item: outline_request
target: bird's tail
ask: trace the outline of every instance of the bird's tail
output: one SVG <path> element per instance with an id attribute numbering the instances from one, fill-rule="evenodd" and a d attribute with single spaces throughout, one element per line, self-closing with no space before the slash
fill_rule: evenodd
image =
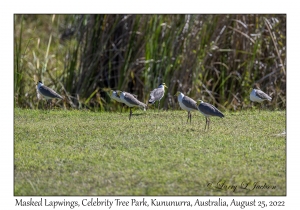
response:
<path id="1" fill-rule="evenodd" d="M 64 98 L 64 97 L 58 94 L 57 95 L 56 97 L 63 100 Z"/>
<path id="2" fill-rule="evenodd" d="M 154 97 L 151 97 L 148 102 L 149 104 L 153 104 L 155 102 Z"/>
<path id="3" fill-rule="evenodd" d="M 220 112 L 219 111 L 218 116 L 221 118 L 225 117 L 223 113 Z"/>

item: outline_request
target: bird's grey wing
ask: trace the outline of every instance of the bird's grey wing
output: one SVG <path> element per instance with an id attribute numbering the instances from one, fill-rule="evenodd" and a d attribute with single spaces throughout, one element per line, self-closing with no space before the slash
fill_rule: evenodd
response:
<path id="1" fill-rule="evenodd" d="M 198 109 L 196 101 L 195 101 L 189 97 L 188 96 L 184 96 L 182 100 L 182 103 L 187 107 L 191 109 L 193 109 L 198 110 Z"/>
<path id="2" fill-rule="evenodd" d="M 164 94 L 164 90 L 161 88 L 157 88 L 150 92 L 150 96 L 149 103 L 153 103 L 157 100 L 161 99 L 162 98 Z"/>
<path id="3" fill-rule="evenodd" d="M 53 90 L 43 85 L 44 86 L 42 86 L 38 89 L 42 95 L 45 95 L 43 96 L 54 98 L 54 97 L 62 99 L 64 98 L 58 94 Z"/>
<path id="4" fill-rule="evenodd" d="M 134 98 L 137 98 L 137 95 L 126 92 L 124 93 L 132 95 Z"/>
<path id="5" fill-rule="evenodd" d="M 135 105 L 137 105 L 145 107 L 146 106 L 145 104 L 141 102 L 131 94 L 127 93 L 126 93 L 124 97 L 125 100 L 129 103 Z"/>
<path id="6" fill-rule="evenodd" d="M 212 105 L 207 103 L 201 103 L 199 106 L 199 110 L 206 115 L 213 116 L 218 116 L 222 118 L 223 117 L 225 116 L 222 113 L 222 112 Z"/>
<path id="7" fill-rule="evenodd" d="M 272 98 L 262 91 L 260 90 L 256 90 L 256 96 L 262 99 L 271 100 L 272 100 Z"/>
<path id="8" fill-rule="evenodd" d="M 150 103 L 154 103 L 155 102 L 154 91 L 154 90 L 150 92 L 150 98 L 148 102 Z"/>
<path id="9" fill-rule="evenodd" d="M 157 90 L 153 93 L 156 100 L 158 100 L 162 98 L 164 94 L 164 89 L 162 88 L 157 88 L 159 89 L 155 89 Z"/>

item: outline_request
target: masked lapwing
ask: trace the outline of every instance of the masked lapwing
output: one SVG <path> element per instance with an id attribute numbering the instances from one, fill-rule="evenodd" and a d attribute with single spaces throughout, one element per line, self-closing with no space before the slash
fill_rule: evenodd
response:
<path id="1" fill-rule="evenodd" d="M 50 106 L 51 108 L 52 99 L 56 98 L 61 99 L 63 99 L 63 97 L 57 93 L 52 89 L 46 86 L 40 81 L 39 81 L 37 85 L 37 95 L 39 100 L 41 97 L 42 96 L 46 99 L 47 103 L 50 101 Z"/>
<path id="2" fill-rule="evenodd" d="M 271 101 L 272 99 L 271 97 L 262 91 L 258 89 L 252 89 L 251 93 L 250 94 L 250 99 L 251 101 L 261 103 L 266 100 Z"/>
<path id="3" fill-rule="evenodd" d="M 209 117 L 213 117 L 214 116 L 222 118 L 224 117 L 224 114 L 220 111 L 214 106 L 208 103 L 201 101 L 203 100 L 199 100 L 197 101 L 198 109 L 206 118 L 205 131 L 207 125 L 209 130 L 209 127 L 210 121 Z"/>
<path id="4" fill-rule="evenodd" d="M 163 97 L 164 96 L 165 88 L 168 88 L 165 83 L 163 83 L 159 85 L 158 88 L 155 89 L 150 92 L 150 98 L 148 102 L 150 104 L 154 104 L 157 100 L 158 102 L 158 111 L 160 106 L 160 101 Z"/>
<path id="5" fill-rule="evenodd" d="M 187 123 L 190 118 L 190 124 L 191 122 L 191 120 L 192 116 L 191 111 L 198 111 L 197 102 L 189 97 L 184 95 L 184 94 L 178 91 L 175 95 L 176 96 L 178 96 L 178 100 L 180 107 L 184 110 L 188 111 L 188 114 Z"/>
<path id="6" fill-rule="evenodd" d="M 118 102 L 122 103 L 121 113 L 122 111 L 122 110 L 125 104 L 124 103 L 121 99 L 119 95 L 118 94 L 119 91 L 121 93 L 123 91 L 115 90 L 117 91 L 111 90 L 109 92 L 109 96 L 114 100 Z M 130 95 L 133 95 L 136 99 L 137 97 L 137 95 L 133 94 Z"/>
<path id="7" fill-rule="evenodd" d="M 130 107 L 129 121 L 131 119 L 132 113 L 132 107 L 136 107 L 143 108 L 144 111 L 146 111 L 147 105 L 141 102 L 133 95 L 127 92 L 121 91 L 117 91 L 118 96 L 120 96 L 120 98 L 124 104 L 125 103 L 128 107 Z"/>

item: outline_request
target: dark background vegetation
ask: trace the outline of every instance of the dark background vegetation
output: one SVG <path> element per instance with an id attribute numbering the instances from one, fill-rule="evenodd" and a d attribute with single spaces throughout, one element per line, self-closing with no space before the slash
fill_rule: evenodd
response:
<path id="1" fill-rule="evenodd" d="M 213 104 L 223 110 L 237 110 L 246 109 L 251 106 L 249 98 L 251 88 L 257 86 L 274 99 L 266 105 L 272 109 L 286 109 L 286 14 L 227 14 L 155 15 L 132 14 L 70 15 L 28 15 L 15 14 L 14 19 L 14 99 L 16 107 L 36 109 L 43 106 L 37 99 L 35 85 L 40 80 L 67 98 L 62 101 L 56 101 L 55 105 L 66 109 L 75 108 L 85 108 L 97 111 L 111 110 L 116 109 L 117 104 L 112 102 L 105 91 L 109 88 L 123 90 L 136 94 L 139 100 L 146 102 L 149 97 L 149 92 L 163 81 L 169 87 L 161 103 L 165 109 L 178 109 L 177 98 L 173 96 L 178 90 L 195 99 L 200 99 Z"/>

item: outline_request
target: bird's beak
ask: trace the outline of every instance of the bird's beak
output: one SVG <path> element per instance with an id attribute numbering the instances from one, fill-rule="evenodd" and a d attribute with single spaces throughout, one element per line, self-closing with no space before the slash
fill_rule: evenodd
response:
<path id="1" fill-rule="evenodd" d="M 164 84 L 165 88 L 169 88 L 165 85 Z"/>

